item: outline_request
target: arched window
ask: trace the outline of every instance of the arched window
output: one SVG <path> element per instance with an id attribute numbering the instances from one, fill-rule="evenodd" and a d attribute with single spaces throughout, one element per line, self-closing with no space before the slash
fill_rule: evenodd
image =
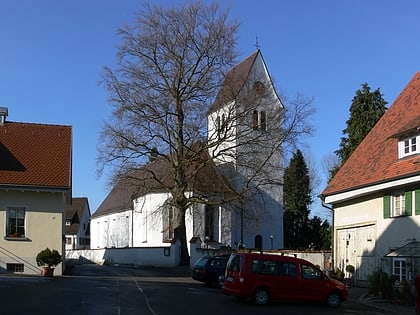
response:
<path id="1" fill-rule="evenodd" d="M 266 131 L 267 130 L 266 117 L 266 113 L 265 111 L 261 111 L 260 114 L 260 128 L 262 131 Z"/>
<path id="2" fill-rule="evenodd" d="M 214 233 L 214 217 L 215 213 L 214 208 L 210 205 L 206 205 L 205 208 L 205 237 L 208 237 L 208 240 L 213 241 L 215 236 Z"/>
<path id="3" fill-rule="evenodd" d="M 259 111 L 255 110 L 253 112 L 253 128 L 254 130 L 258 130 L 259 125 L 258 120 L 258 112 Z"/>
<path id="4" fill-rule="evenodd" d="M 254 244 L 254 248 L 256 248 L 260 250 L 262 250 L 262 239 L 263 241 L 261 234 L 260 236 L 259 234 L 255 236 Z"/>
<path id="5" fill-rule="evenodd" d="M 266 113 L 265 111 L 261 111 L 253 110 L 252 117 L 252 126 L 253 130 L 256 130 L 267 131 L 267 120 Z"/>

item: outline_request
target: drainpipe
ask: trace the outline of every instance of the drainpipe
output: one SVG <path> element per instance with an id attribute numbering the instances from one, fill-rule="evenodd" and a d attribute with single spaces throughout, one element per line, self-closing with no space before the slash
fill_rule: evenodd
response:
<path id="1" fill-rule="evenodd" d="M 333 207 L 328 206 L 324 201 L 324 196 L 322 195 L 317 196 L 320 198 L 322 203 L 321 202 L 322 206 L 323 207 L 331 211 L 332 216 L 331 231 L 331 261 L 331 267 L 334 272 L 335 269 L 335 265 L 334 254 L 335 250 L 334 245 L 334 211 Z"/>

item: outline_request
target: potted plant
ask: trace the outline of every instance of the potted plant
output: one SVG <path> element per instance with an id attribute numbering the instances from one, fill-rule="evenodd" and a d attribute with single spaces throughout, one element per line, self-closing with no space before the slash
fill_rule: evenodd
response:
<path id="1" fill-rule="evenodd" d="M 346 284 L 348 287 L 352 287 L 353 285 L 353 275 L 355 271 L 355 267 L 352 265 L 347 265 L 346 267 L 346 271 L 348 274 L 349 275 L 347 279 L 346 280 Z"/>
<path id="2" fill-rule="evenodd" d="M 53 249 L 53 250 L 46 248 L 38 253 L 36 257 L 36 260 L 37 264 L 43 268 L 43 276 L 47 276 L 51 277 L 53 276 L 54 268 L 62 261 L 62 257 L 57 250 Z"/>

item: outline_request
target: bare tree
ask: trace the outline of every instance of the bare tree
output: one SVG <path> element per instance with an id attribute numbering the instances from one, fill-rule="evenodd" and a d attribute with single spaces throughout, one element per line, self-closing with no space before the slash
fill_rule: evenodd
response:
<path id="1" fill-rule="evenodd" d="M 225 203 L 234 200 L 244 200 L 250 189 L 266 185 L 283 185 L 280 165 L 282 145 L 293 142 L 311 129 L 305 122 L 311 109 L 311 103 L 298 98 L 293 106 L 286 112 L 282 106 L 273 108 L 265 133 L 252 133 L 250 115 L 263 98 L 276 99 L 275 93 L 255 93 L 257 87 L 245 88 L 242 85 L 238 93 L 238 82 L 230 81 L 226 74 L 233 65 L 237 56 L 235 49 L 237 31 L 240 23 L 228 21 L 228 11 L 221 11 L 217 4 L 206 5 L 200 1 L 174 8 L 146 5 L 138 14 L 134 26 L 126 26 L 118 31 L 123 40 L 119 49 L 116 69 L 106 68 L 102 79 L 107 88 L 113 111 L 109 121 L 103 127 L 99 147 L 99 162 L 102 167 L 108 166 L 114 170 L 113 181 L 128 177 L 141 183 L 151 179 L 171 193 L 170 204 L 177 210 L 179 221 L 174 225 L 175 235 L 181 242 L 181 264 L 188 264 L 189 260 L 186 237 L 185 212 L 194 203 Z M 226 166 L 236 162 L 236 169 L 243 168 L 242 176 L 231 178 L 232 192 L 217 199 L 201 198 L 199 194 L 188 194 L 211 160 Z M 232 97 L 241 103 L 241 112 L 233 107 L 219 107 Z M 161 177 L 162 168 L 157 169 L 151 165 L 150 160 L 164 161 L 168 175 Z M 132 176 L 139 169 L 143 170 L 143 178 Z M 274 173 L 266 171 L 268 164 L 273 164 Z M 219 112 L 223 111 L 224 121 L 217 121 Z M 277 133 L 278 141 L 273 142 L 269 136 Z M 206 129 L 208 124 L 219 127 Z M 242 141 L 236 141 L 240 133 Z M 224 89 L 220 91 L 222 82 Z M 148 174 L 145 179 L 144 170 Z"/>

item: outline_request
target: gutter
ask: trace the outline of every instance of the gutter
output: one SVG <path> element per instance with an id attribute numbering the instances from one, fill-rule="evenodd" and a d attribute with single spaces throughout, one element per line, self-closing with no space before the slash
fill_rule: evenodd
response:
<path id="1" fill-rule="evenodd" d="M 321 199 L 321 206 L 331 211 L 332 218 L 331 229 L 331 266 L 333 272 L 335 269 L 334 250 L 335 250 L 334 243 L 334 211 L 333 207 L 330 206 L 324 202 L 324 196 L 322 195 L 317 196 Z"/>

